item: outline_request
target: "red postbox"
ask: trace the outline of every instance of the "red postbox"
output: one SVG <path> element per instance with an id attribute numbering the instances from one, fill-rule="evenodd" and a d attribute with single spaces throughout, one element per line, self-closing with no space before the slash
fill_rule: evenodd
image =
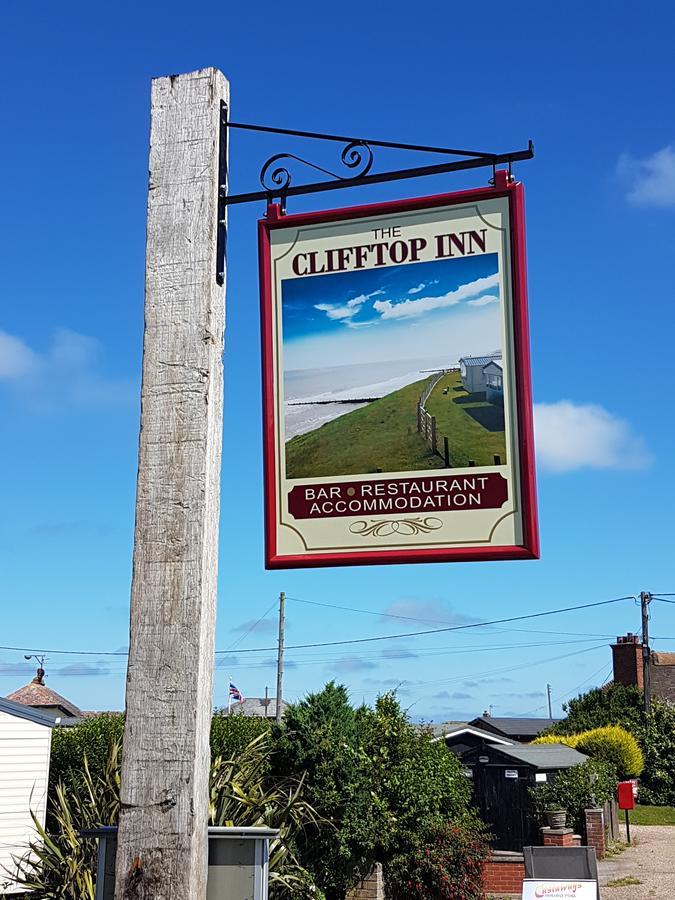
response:
<path id="1" fill-rule="evenodd" d="M 629 810 L 634 809 L 635 805 L 634 786 L 632 781 L 624 781 L 618 783 L 617 790 L 618 808 L 624 810 Z"/>

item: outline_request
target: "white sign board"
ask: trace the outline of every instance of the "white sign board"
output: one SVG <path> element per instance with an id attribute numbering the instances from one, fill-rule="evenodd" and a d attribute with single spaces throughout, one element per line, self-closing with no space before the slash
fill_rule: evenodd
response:
<path id="1" fill-rule="evenodd" d="M 591 880 L 573 880 L 565 881 L 557 879 L 525 879 L 523 883 L 522 900 L 597 900 L 598 894 L 596 881 Z"/>

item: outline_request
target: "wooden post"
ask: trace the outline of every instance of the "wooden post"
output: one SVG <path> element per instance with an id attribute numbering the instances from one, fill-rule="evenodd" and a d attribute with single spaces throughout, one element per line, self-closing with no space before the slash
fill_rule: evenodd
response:
<path id="1" fill-rule="evenodd" d="M 279 599 L 278 647 L 277 670 L 276 704 L 275 719 L 277 723 L 281 722 L 282 716 L 283 670 L 284 637 L 285 617 L 285 593 L 281 591 Z"/>
<path id="2" fill-rule="evenodd" d="M 206 69 L 192 73 L 155 79 L 152 85 L 141 416 L 132 584 L 130 642 L 115 893 L 116 900 L 202 900 L 206 897 L 209 740 L 212 705 L 223 390 L 224 289 L 216 279 L 221 101 L 228 101 L 228 84 L 220 71 Z"/>
<path id="3" fill-rule="evenodd" d="M 649 630 L 649 604 L 652 598 L 651 594 L 647 592 L 641 592 L 642 644 L 643 670 L 643 693 L 644 711 L 649 713 L 651 706 L 651 684 Z"/>

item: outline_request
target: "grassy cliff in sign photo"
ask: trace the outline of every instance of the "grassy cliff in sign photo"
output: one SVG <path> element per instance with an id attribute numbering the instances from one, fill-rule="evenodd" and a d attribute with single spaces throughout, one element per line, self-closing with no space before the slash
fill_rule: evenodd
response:
<path id="1" fill-rule="evenodd" d="M 506 462 L 499 292 L 496 253 L 475 257 L 287 280 L 283 282 L 284 390 L 284 422 L 286 445 L 286 476 L 290 478 L 329 477 L 335 475 L 417 471 L 448 467 L 501 465 Z"/>

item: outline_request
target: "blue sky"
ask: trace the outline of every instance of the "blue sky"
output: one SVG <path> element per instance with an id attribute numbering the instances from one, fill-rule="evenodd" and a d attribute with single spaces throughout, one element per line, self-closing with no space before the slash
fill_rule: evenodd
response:
<path id="1" fill-rule="evenodd" d="M 636 13 L 634 4 L 568 4 L 563 17 L 544 3 L 470 5 L 373 3 L 353 11 L 310 3 L 238 5 L 166 2 L 49 5 L 30 1 L 5 7 L 1 32 L 3 205 L 0 220 L 0 415 L 2 420 L 0 554 L 4 645 L 92 651 L 92 657 L 47 654 L 48 683 L 84 708 L 122 708 L 125 657 L 98 655 L 127 646 L 141 354 L 150 77 L 216 65 L 232 80 L 232 116 L 242 121 L 441 145 L 508 151 L 535 141 L 537 157 L 514 171 L 526 183 L 533 374 L 536 409 L 542 552 L 541 561 L 267 573 L 262 568 L 262 542 L 256 234 L 261 203 L 232 208 L 229 222 L 225 439 L 217 647 L 232 653 L 220 655 L 215 702 L 225 702 L 228 671 L 246 696 L 260 695 L 275 683 L 270 651 L 245 652 L 274 644 L 273 605 L 280 589 L 288 594 L 289 645 L 415 631 L 433 623 L 479 620 L 635 594 L 639 590 L 675 591 L 672 563 L 673 431 L 671 376 L 673 317 L 671 264 L 675 215 L 675 128 L 671 120 L 673 7 L 660 1 Z M 286 686 L 291 698 L 338 677 L 359 701 L 401 681 L 401 698 L 414 715 L 442 718 L 473 716 L 492 704 L 496 715 L 542 710 L 547 681 L 557 705 L 574 689 L 604 680 L 610 663 L 609 638 L 639 626 L 639 611 L 630 600 L 612 606 L 522 623 L 522 631 L 469 631 L 359 645 L 288 651 Z M 331 169 L 339 148 L 235 132 L 231 144 L 231 189 L 255 190 L 261 163 L 287 149 Z M 488 173 L 473 173 L 293 199 L 291 212 L 483 185 Z M 7 693 L 29 679 L 31 667 L 18 652 L 0 651 L 0 692 Z M 651 628 L 659 646 L 675 648 L 675 606 L 654 602 Z M 381 168 L 436 161 L 382 150 L 375 158 Z"/>
<path id="2" fill-rule="evenodd" d="M 414 319 L 453 308 L 463 301 L 470 306 L 481 306 L 498 301 L 497 254 L 484 254 L 479 256 L 395 266 L 285 280 L 282 284 L 282 299 L 284 336 L 286 340 L 300 339 L 312 334 L 337 331 L 347 328 L 369 327 L 398 319 Z"/>

